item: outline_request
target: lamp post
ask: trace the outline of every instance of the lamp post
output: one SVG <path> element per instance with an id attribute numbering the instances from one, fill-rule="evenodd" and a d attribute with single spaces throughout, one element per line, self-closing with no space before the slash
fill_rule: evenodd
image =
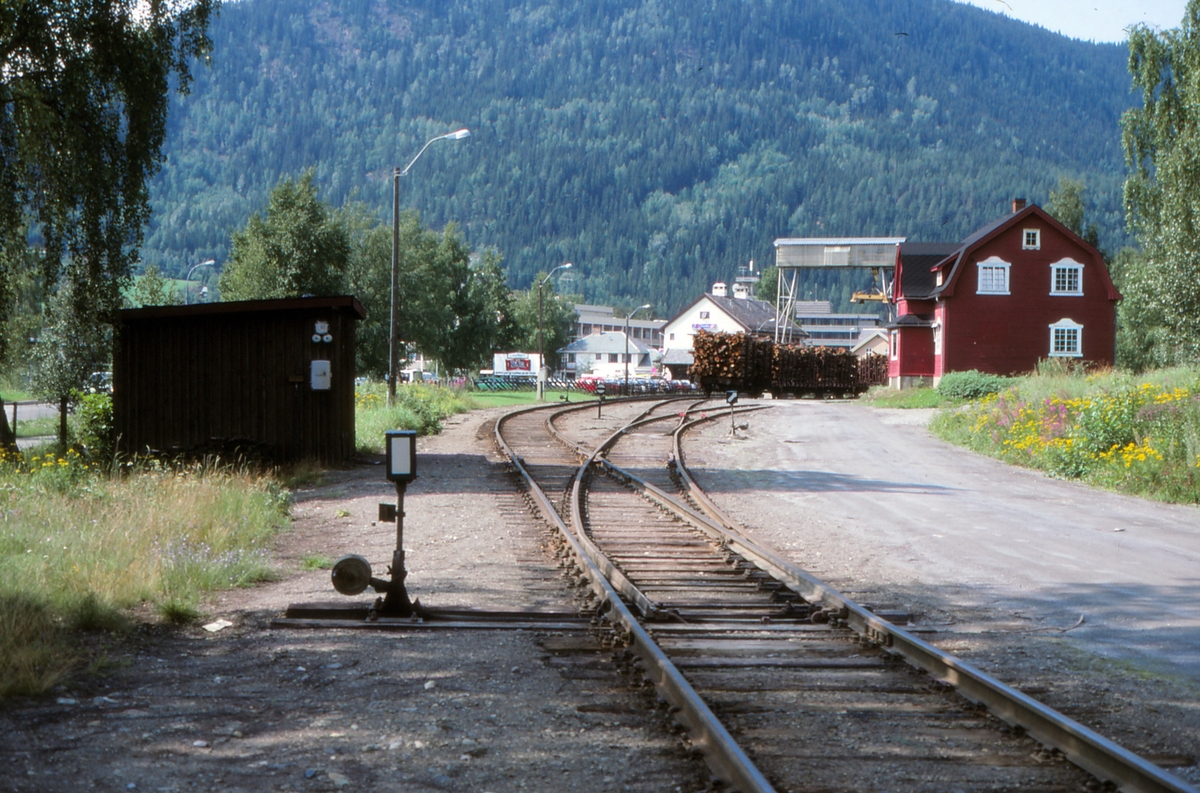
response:
<path id="1" fill-rule="evenodd" d="M 552 269 L 538 285 L 538 343 L 539 369 L 537 379 L 537 401 L 544 401 L 544 373 L 545 369 L 543 347 L 543 287 L 557 270 L 569 269 L 574 265 L 570 262 L 566 262 Z"/>
<path id="2" fill-rule="evenodd" d="M 625 328 L 624 332 L 625 340 L 625 360 L 624 383 L 624 392 L 627 397 L 629 393 L 629 321 L 631 317 L 639 311 L 644 309 L 651 308 L 651 304 L 645 304 L 628 313 L 625 319 Z"/>
<path id="3" fill-rule="evenodd" d="M 397 337 L 398 315 L 399 270 L 398 261 L 399 235 L 399 211 L 400 177 L 406 175 L 411 168 L 429 146 L 437 140 L 460 140 L 470 136 L 470 131 L 465 128 L 456 131 L 433 137 L 426 143 L 404 169 L 393 168 L 393 229 L 391 271 L 389 345 L 389 368 L 387 406 L 392 406 L 395 402 L 396 386 L 398 378 L 398 341 Z"/>
<path id="4" fill-rule="evenodd" d="M 193 272 L 200 267 L 211 266 L 215 265 L 215 260 L 210 259 L 195 265 L 190 268 L 185 279 L 185 300 L 187 304 L 190 304 L 190 291 L 189 286 L 191 277 Z"/>

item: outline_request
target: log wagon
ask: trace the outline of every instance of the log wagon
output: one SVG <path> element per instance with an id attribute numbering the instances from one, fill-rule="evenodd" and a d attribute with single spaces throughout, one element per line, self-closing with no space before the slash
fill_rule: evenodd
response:
<path id="1" fill-rule="evenodd" d="M 693 361 L 690 376 L 708 395 L 717 390 L 737 390 L 755 398 L 768 391 L 774 396 L 856 397 L 871 386 L 887 383 L 887 364 L 885 356 L 873 354 L 860 358 L 847 350 L 776 343 L 769 339 L 758 338 L 744 333 L 719 333 L 700 331 L 694 336 Z"/>

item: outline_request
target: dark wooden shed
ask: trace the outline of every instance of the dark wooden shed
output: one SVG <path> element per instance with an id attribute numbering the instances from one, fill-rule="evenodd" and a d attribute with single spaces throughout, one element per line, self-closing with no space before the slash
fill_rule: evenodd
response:
<path id="1" fill-rule="evenodd" d="M 122 311 L 116 335 L 113 370 L 114 425 L 119 449 L 125 453 L 227 453 L 234 448 L 260 453 L 276 463 L 311 458 L 337 463 L 353 454 L 355 446 L 354 379 L 356 322 L 366 317 L 363 307 L 354 297 L 318 297 L 139 308 Z"/>

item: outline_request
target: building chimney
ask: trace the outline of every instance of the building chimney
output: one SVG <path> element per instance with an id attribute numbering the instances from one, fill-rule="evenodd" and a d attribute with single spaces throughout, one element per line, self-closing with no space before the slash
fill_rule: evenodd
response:
<path id="1" fill-rule="evenodd" d="M 1022 197 L 1023 198 L 1014 198 L 1012 201 L 1012 212 L 1015 214 L 1025 209 L 1027 203 L 1026 199 Z"/>
<path id="2" fill-rule="evenodd" d="M 716 297 L 727 297 L 727 285 L 723 282 L 717 282 L 713 284 L 712 291 L 712 295 Z"/>
<path id="3" fill-rule="evenodd" d="M 744 283 L 735 283 L 733 290 L 733 295 L 735 299 L 740 299 L 744 300 L 749 298 L 749 287 Z"/>

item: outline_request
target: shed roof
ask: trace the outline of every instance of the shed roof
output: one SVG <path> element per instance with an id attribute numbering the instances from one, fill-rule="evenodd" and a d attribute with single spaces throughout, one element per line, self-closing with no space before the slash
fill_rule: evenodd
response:
<path id="1" fill-rule="evenodd" d="M 225 314 L 244 313 L 276 312 L 309 309 L 349 308 L 360 320 L 366 318 L 366 310 L 354 296 L 323 296 L 280 299 L 203 303 L 187 305 L 153 306 L 121 310 L 120 315 L 123 320 L 151 319 L 175 317 L 199 317 Z"/>

